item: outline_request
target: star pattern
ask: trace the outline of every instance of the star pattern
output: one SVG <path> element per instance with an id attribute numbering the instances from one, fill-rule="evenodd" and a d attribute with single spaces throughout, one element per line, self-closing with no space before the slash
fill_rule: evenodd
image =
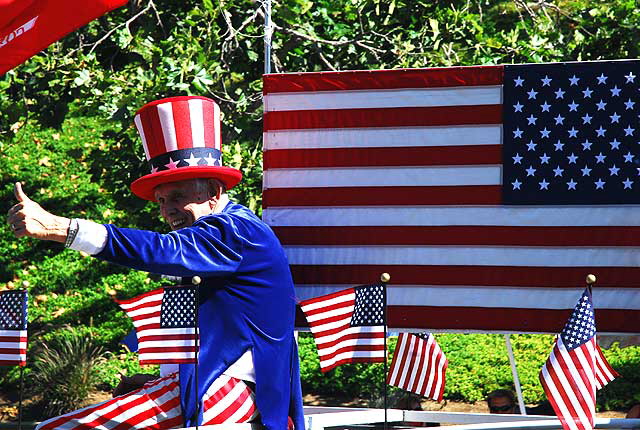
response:
<path id="1" fill-rule="evenodd" d="M 640 61 L 631 61 L 521 65 L 505 66 L 503 97 L 505 107 L 503 129 L 503 195 L 505 204 L 603 204 L 640 202 L 640 194 L 634 192 L 632 184 L 640 179 L 640 140 L 636 131 L 639 115 L 637 102 L 640 97 L 640 81 L 635 81 Z"/>
<path id="2" fill-rule="evenodd" d="M 0 295 L 0 330 L 26 330 L 27 326 L 27 318 L 26 303 L 27 299 L 26 292 L 22 291 L 3 291 Z"/>
<path id="3" fill-rule="evenodd" d="M 162 328 L 180 328 L 195 327 L 196 287 L 177 286 L 179 287 L 165 287 L 165 292 L 162 301 L 160 324 Z"/>
<path id="4" fill-rule="evenodd" d="M 596 335 L 596 331 L 595 320 L 591 295 L 588 290 L 585 290 L 573 311 L 572 315 L 567 322 L 560 335 L 563 343 L 569 350 L 577 348 L 590 340 Z"/>
<path id="5" fill-rule="evenodd" d="M 354 309 L 350 325 L 354 327 L 361 326 L 378 326 L 384 324 L 385 306 L 385 286 L 380 283 L 375 285 L 367 285 L 355 287 L 356 296 Z"/>

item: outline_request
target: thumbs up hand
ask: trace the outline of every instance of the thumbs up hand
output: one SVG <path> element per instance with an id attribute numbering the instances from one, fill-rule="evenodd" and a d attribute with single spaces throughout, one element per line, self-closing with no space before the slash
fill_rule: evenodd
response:
<path id="1" fill-rule="evenodd" d="M 14 186 L 14 195 L 18 202 L 8 211 L 7 220 L 15 236 L 19 238 L 25 236 L 45 240 L 52 240 L 64 243 L 66 238 L 70 222 L 70 219 L 57 216 L 45 210 L 36 202 L 30 199 L 23 190 L 20 182 L 16 182 Z"/>

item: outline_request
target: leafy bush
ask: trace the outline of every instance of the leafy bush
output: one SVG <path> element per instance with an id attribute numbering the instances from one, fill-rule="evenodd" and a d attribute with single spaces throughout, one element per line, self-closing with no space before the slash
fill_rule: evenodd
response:
<path id="1" fill-rule="evenodd" d="M 31 386 L 34 391 L 42 397 L 42 406 L 44 414 L 48 417 L 55 416 L 78 408 L 85 402 L 89 393 L 93 390 L 97 380 L 95 369 L 96 365 L 105 358 L 103 349 L 95 344 L 89 333 L 82 333 L 78 331 L 67 331 L 59 335 L 51 345 L 41 344 L 40 350 L 37 354 L 31 378 L 35 383 Z"/>
<path id="2" fill-rule="evenodd" d="M 503 335 L 482 334 L 441 333 L 435 336 L 449 362 L 444 395 L 445 400 L 457 400 L 471 403 L 484 400 L 489 392 L 499 388 L 515 390 L 512 373 Z M 342 365 L 324 374 L 320 370 L 316 348 L 311 333 L 301 333 L 299 339 L 303 392 L 321 394 L 338 397 L 358 397 L 378 406 L 383 395 L 383 363 L 368 364 L 362 363 Z M 599 409 L 609 410 L 613 409 L 624 410 L 634 404 L 634 398 L 640 395 L 640 347 L 619 348 L 616 344 L 603 352 L 612 366 L 621 376 L 599 391 L 597 397 Z M 525 404 L 537 404 L 546 399 L 538 377 L 541 368 L 553 348 L 554 339 L 552 335 L 519 334 L 510 336 Z M 391 337 L 389 341 L 389 365 L 394 352 L 397 338 Z M 389 393 L 397 396 L 395 388 L 389 388 Z"/>

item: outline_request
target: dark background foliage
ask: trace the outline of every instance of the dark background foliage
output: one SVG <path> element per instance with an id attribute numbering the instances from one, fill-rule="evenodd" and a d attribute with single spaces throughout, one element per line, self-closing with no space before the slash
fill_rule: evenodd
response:
<path id="1" fill-rule="evenodd" d="M 264 17 L 261 2 L 250 0 L 131 0 L 126 6 L 93 21 L 0 78 L 0 212 L 5 213 L 14 203 L 12 192 L 14 181 L 22 181 L 27 194 L 57 214 L 152 229 L 163 229 L 155 207 L 132 196 L 127 186 L 146 171 L 143 152 L 131 122 L 135 111 L 150 100 L 177 95 L 205 95 L 218 101 L 223 113 L 223 138 L 226 164 L 242 169 L 245 180 L 232 191 L 232 197 L 261 213 L 262 148 L 262 92 Z M 547 2 L 460 0 L 277 0 L 273 4 L 272 72 L 295 72 L 637 58 L 640 41 L 640 13 L 634 0 L 592 2 L 584 0 Z M 123 351 L 117 343 L 132 327 L 111 299 L 113 294 L 126 298 L 163 283 L 158 278 L 99 262 L 53 244 L 24 239 L 15 241 L 6 224 L 0 224 L 0 287 L 9 288 L 28 287 L 30 292 L 30 348 L 61 344 L 71 331 L 83 333 L 106 351 L 107 361 L 99 361 L 99 388 L 108 389 L 117 383 L 118 372 L 139 370 L 134 356 Z M 505 354 L 494 357 L 499 338 L 447 335 L 444 349 L 450 348 L 452 376 L 444 396 L 474 402 L 493 389 L 511 382 Z M 376 366 L 345 366 L 325 376 L 319 373 L 313 345 L 303 336 L 301 344 L 305 390 L 315 392 L 334 390 L 376 397 L 374 372 L 381 372 Z M 607 351 L 625 377 L 599 395 L 601 407 L 627 407 L 638 396 L 640 356 L 637 347 Z M 541 390 L 535 376 L 549 348 L 549 337 L 522 337 L 525 396 L 530 402 L 541 401 Z M 0 369 L 0 384 L 7 390 L 17 387 L 17 369 Z M 44 376 L 33 369 L 33 355 L 30 350 L 27 383 L 37 387 Z"/>

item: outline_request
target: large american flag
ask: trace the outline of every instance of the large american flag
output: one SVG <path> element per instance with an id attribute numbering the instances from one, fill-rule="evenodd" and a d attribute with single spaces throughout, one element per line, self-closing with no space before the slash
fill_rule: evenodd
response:
<path id="1" fill-rule="evenodd" d="M 0 292 L 0 365 L 18 365 L 22 366 L 26 365 L 27 335 L 27 292 L 24 290 L 6 290 Z"/>
<path id="2" fill-rule="evenodd" d="M 596 343 L 596 329 L 591 292 L 587 288 L 581 296 L 564 328 L 558 337 L 549 358 L 540 372 L 540 379 L 546 394 L 565 430 L 585 430 L 594 428 L 596 390 L 601 388 L 619 375 L 610 367 Z"/>
<path id="3" fill-rule="evenodd" d="M 446 370 L 448 366 L 448 360 L 432 334 L 424 333 L 399 333 L 393 359 L 388 374 L 386 383 L 437 401 L 442 401 L 446 379 Z"/>
<path id="4" fill-rule="evenodd" d="M 357 286 L 323 296 L 307 300 L 300 303 L 301 308 L 305 315 L 316 343 L 322 372 L 326 372 L 341 364 L 360 362 L 383 362 L 385 355 L 385 337 L 386 333 L 385 318 L 385 296 L 386 284 Z"/>
<path id="5" fill-rule="evenodd" d="M 196 287 L 188 286 L 173 286 L 156 289 L 138 296 L 133 299 L 118 301 L 121 307 L 133 321 L 138 341 L 139 364 L 188 363 L 195 363 L 197 354 L 195 310 L 196 304 Z"/>
<path id="6" fill-rule="evenodd" d="M 389 289 L 388 323 L 392 327 L 497 331 L 558 332 L 565 322 L 565 311 L 573 307 L 578 284 L 591 272 L 600 280 L 595 292 L 602 332 L 637 332 L 640 321 L 640 220 L 637 216 L 640 184 L 639 165 L 640 62 L 634 61 L 601 62 L 265 75 L 264 82 L 264 148 L 263 219 L 272 226 L 286 249 L 299 297 L 305 299 L 333 292 L 389 271 L 394 283 Z"/>

